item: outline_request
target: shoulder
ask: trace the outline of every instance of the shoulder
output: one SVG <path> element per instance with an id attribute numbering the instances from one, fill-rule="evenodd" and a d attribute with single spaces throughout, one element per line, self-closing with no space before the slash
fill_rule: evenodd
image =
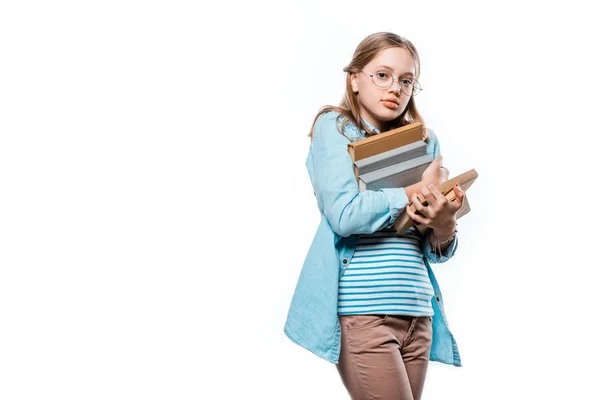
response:
<path id="1" fill-rule="evenodd" d="M 428 142 L 437 143 L 438 141 L 437 135 L 436 134 L 434 130 L 430 128 L 426 128 L 427 136 L 427 137 L 426 141 Z"/>
<path id="2" fill-rule="evenodd" d="M 315 123 L 315 129 L 323 131 L 332 131 L 336 130 L 339 133 L 342 125 L 346 117 L 338 111 L 330 110 L 331 111 L 321 112 L 319 115 Z"/>
<path id="3" fill-rule="evenodd" d="M 432 154 L 434 158 L 441 153 L 440 152 L 440 146 L 439 142 L 438 137 L 435 131 L 429 128 L 426 128 L 427 134 L 426 142 L 427 144 L 427 153 Z"/>
<path id="4" fill-rule="evenodd" d="M 354 141 L 359 139 L 363 136 L 358 128 L 352 121 L 348 121 L 346 116 L 337 111 L 328 111 L 319 115 L 316 121 L 315 120 L 314 133 L 315 137 L 321 135 L 323 139 L 331 139 L 338 140 L 341 138 L 348 141 Z"/>

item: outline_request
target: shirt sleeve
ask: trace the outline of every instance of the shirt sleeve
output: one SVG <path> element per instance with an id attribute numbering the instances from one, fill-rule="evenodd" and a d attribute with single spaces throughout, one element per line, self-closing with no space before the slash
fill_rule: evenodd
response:
<path id="1" fill-rule="evenodd" d="M 327 112 L 319 117 L 315 124 L 310 150 L 312 154 L 313 166 L 313 173 L 311 179 L 315 195 L 322 206 L 323 212 L 335 233 L 343 237 L 349 236 L 353 234 L 369 234 L 392 225 L 409 202 L 404 188 L 386 188 L 375 191 L 371 190 L 360 191 L 354 174 L 353 163 L 348 152 L 349 139 L 340 133 L 338 129 L 339 123 L 336 119 L 339 113 L 335 112 Z"/>
<path id="2" fill-rule="evenodd" d="M 456 235 L 447 248 L 440 254 L 440 252 L 433 248 L 430 242 L 428 233 L 422 237 L 421 242 L 421 247 L 424 258 L 430 263 L 444 263 L 454 255 L 456 251 L 458 244 L 458 235 Z"/>

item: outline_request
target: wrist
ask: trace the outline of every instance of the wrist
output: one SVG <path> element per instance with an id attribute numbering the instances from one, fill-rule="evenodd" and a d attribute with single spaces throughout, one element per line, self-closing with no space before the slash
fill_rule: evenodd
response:
<path id="1" fill-rule="evenodd" d="M 433 184 L 433 181 L 429 179 L 421 179 L 418 183 L 419 188 L 423 187 L 427 187 L 429 184 Z"/>
<path id="2" fill-rule="evenodd" d="M 454 235 L 457 231 L 457 225 L 458 224 L 454 223 L 443 227 L 434 228 L 432 229 L 432 233 L 436 238 L 440 239 L 444 239 Z"/>
<path id="3" fill-rule="evenodd" d="M 431 243 L 434 248 L 446 248 L 454 239 L 457 232 L 457 229 L 452 232 L 448 234 L 438 236 L 438 234 L 437 234 L 432 230 L 430 233 L 429 239 Z"/>
<path id="4" fill-rule="evenodd" d="M 421 192 L 421 188 L 425 185 L 425 181 L 420 181 L 418 182 L 408 186 L 404 187 L 409 203 L 413 200 L 412 199 L 413 194 L 417 194 Z"/>
<path id="5" fill-rule="evenodd" d="M 454 238 L 457 232 L 457 230 L 451 232 L 446 234 L 439 234 L 432 230 L 430 233 L 431 238 L 435 241 L 438 242 L 447 242 Z"/>

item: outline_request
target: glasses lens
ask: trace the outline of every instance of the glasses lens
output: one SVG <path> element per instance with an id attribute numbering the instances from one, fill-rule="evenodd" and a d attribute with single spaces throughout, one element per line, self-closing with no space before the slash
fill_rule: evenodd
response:
<path id="1" fill-rule="evenodd" d="M 405 78 L 400 78 L 399 81 L 401 88 L 402 92 L 408 96 L 411 96 L 413 93 L 413 80 Z"/>
<path id="2" fill-rule="evenodd" d="M 417 95 L 421 90 L 420 84 L 415 80 L 414 79 L 412 83 L 413 87 L 413 95 Z"/>
<path id="3" fill-rule="evenodd" d="M 382 88 L 386 88 L 389 87 L 392 82 L 392 77 L 388 72 L 384 71 L 377 71 L 372 77 L 373 81 L 375 85 Z"/>

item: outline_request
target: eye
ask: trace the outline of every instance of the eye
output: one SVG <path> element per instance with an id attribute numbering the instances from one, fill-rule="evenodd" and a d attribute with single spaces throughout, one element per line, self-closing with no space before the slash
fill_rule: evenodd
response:
<path id="1" fill-rule="evenodd" d="M 389 77 L 389 76 L 386 72 L 382 71 L 378 71 L 376 74 L 376 76 L 380 79 L 388 79 Z"/>
<path id="2" fill-rule="evenodd" d="M 414 84 L 412 83 L 414 82 L 410 79 L 405 78 L 400 80 L 401 84 L 406 86 Z"/>

